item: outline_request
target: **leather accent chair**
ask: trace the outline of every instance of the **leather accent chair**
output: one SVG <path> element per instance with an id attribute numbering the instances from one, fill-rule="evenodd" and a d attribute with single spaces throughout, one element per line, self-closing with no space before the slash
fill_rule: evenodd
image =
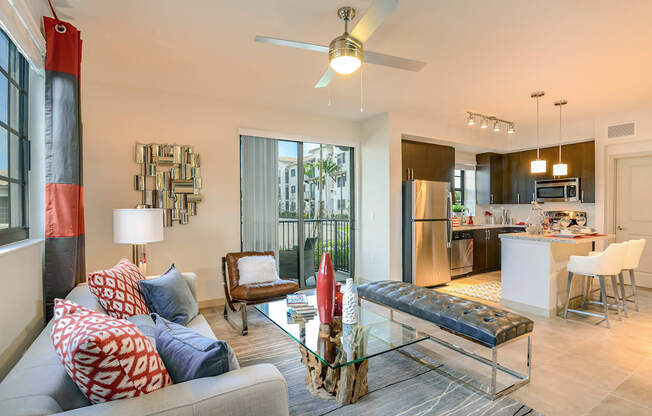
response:
<path id="1" fill-rule="evenodd" d="M 247 306 L 263 303 L 284 298 L 288 294 L 294 293 L 299 289 L 299 285 L 295 282 L 281 279 L 271 282 L 267 282 L 254 284 L 239 284 L 240 277 L 238 266 L 238 260 L 243 257 L 254 256 L 275 256 L 274 252 L 270 251 L 264 252 L 250 252 L 228 253 L 222 259 L 222 270 L 224 289 L 226 300 L 224 311 L 224 317 L 232 326 L 241 331 L 243 336 L 248 334 L 247 314 L 246 310 Z M 238 328 L 234 323 L 229 320 L 229 310 L 233 312 L 237 312 L 236 305 L 239 309 L 242 317 L 242 327 Z"/>

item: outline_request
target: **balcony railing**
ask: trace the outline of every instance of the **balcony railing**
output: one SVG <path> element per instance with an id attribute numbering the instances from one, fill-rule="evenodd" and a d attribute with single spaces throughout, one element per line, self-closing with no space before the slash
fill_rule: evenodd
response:
<path id="1" fill-rule="evenodd" d="M 312 250 L 312 262 L 308 261 L 304 262 L 305 274 L 311 275 L 317 272 L 323 252 L 329 252 L 335 270 L 347 273 L 351 272 L 351 249 L 350 245 L 351 229 L 350 219 L 305 219 L 304 224 L 304 251 Z M 299 237 L 298 219 L 281 219 L 279 223 L 279 250 L 286 251 L 297 250 Z"/>

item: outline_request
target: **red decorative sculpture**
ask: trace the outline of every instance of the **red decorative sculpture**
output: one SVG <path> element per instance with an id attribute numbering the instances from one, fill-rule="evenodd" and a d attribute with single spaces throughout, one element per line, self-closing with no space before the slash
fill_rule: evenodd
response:
<path id="1" fill-rule="evenodd" d="M 321 262 L 317 278 L 316 290 L 318 311 L 320 320 L 321 323 L 328 324 L 332 322 L 334 314 L 335 298 L 335 281 L 332 263 L 329 253 L 324 253 Z"/>
<path id="2" fill-rule="evenodd" d="M 343 308 L 343 293 L 341 292 L 341 288 L 342 284 L 339 282 L 335 282 L 335 297 L 334 316 L 336 317 L 340 317 L 342 316 Z"/>

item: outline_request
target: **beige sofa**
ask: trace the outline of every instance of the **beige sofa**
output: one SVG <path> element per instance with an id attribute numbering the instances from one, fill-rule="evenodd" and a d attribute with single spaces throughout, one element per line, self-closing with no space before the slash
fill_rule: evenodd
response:
<path id="1" fill-rule="evenodd" d="M 225 416 L 288 415 L 288 391 L 285 379 L 272 364 L 261 364 L 230 371 L 219 376 L 203 378 L 173 385 L 139 397 L 92 405 L 88 401 L 65 371 L 52 346 L 50 337 L 52 320 L 45 328 L 16 365 L 0 384 L 0 415 L 7 416 L 14 415 L 27 416 L 60 414 L 68 416 L 165 415 L 216 415 Z M 105 312 L 85 285 L 79 285 L 66 298 L 88 308 Z M 188 327 L 207 337 L 216 339 L 206 319 L 200 314 L 189 323 Z M 196 276 L 191 273 L 183 273 L 192 293 L 196 298 Z"/>

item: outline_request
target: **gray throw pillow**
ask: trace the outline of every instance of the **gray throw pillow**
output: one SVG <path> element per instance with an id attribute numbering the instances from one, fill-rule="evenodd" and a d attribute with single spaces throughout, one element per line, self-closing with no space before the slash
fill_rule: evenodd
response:
<path id="1" fill-rule="evenodd" d="M 139 280 L 138 283 L 142 294 L 151 312 L 156 313 L 166 319 L 177 324 L 186 325 L 199 313 L 198 308 L 198 304 L 185 280 L 177 269 L 172 264 L 168 270 L 164 274 L 157 278 L 148 280 Z"/>
<path id="2" fill-rule="evenodd" d="M 160 355 L 170 376 L 175 384 L 203 377 L 217 376 L 232 370 L 230 363 L 230 349 L 226 342 L 207 338 L 190 329 L 168 321 L 161 317 L 153 314 L 156 322 L 155 333 L 157 351 Z"/>

